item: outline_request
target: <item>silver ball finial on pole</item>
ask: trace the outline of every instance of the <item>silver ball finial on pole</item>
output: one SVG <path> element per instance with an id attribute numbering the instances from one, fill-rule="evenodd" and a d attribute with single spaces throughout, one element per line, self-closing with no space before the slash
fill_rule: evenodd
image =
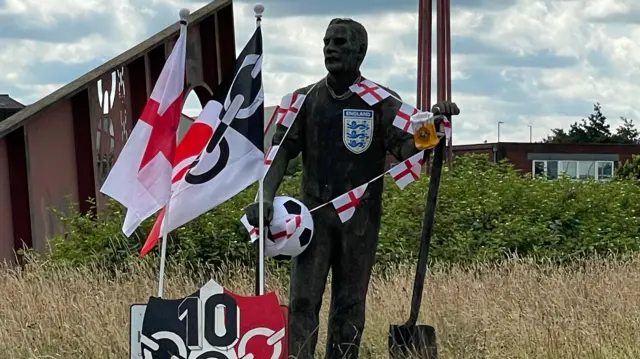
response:
<path id="1" fill-rule="evenodd" d="M 179 11 L 179 13 L 180 21 L 186 23 L 188 18 L 190 14 L 190 10 L 184 8 Z"/>
<path id="2" fill-rule="evenodd" d="M 256 3 L 258 4 L 254 5 L 254 10 L 255 16 L 258 21 L 260 21 L 263 15 L 265 9 L 263 4 L 261 3 Z"/>

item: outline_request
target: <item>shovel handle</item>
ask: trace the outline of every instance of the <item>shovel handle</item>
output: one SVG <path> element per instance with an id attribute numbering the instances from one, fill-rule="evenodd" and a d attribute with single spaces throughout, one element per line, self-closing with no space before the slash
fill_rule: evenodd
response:
<path id="1" fill-rule="evenodd" d="M 434 159 L 431 170 L 430 179 L 424 215 L 417 268 L 415 278 L 409 319 L 406 325 L 413 326 L 416 324 L 421 303 L 424 284 L 428 261 L 429 249 L 432 236 L 437 200 L 442 169 L 444 153 L 446 142 L 442 137 L 435 148 Z M 425 150 L 425 157 L 429 155 Z"/>

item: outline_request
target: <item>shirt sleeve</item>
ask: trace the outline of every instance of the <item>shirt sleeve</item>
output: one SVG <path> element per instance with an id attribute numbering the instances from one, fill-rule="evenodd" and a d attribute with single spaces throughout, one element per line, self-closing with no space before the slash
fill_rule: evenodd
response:
<path id="1" fill-rule="evenodd" d="M 408 154 L 406 148 L 403 152 L 403 148 L 409 146 L 412 150 L 415 149 L 415 151 L 408 151 L 413 155 L 419 151 L 415 148 L 413 135 L 393 125 L 393 122 L 402 104 L 402 100 L 398 94 L 389 89 L 384 89 L 393 95 L 380 102 L 382 117 L 381 115 L 381 120 L 384 133 L 384 143 L 386 150 L 394 156 L 398 161 L 403 161 Z"/>

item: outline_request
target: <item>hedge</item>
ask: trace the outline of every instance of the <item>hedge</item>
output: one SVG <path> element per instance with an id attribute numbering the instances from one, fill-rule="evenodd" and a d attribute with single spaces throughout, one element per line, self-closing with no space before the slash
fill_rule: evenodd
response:
<path id="1" fill-rule="evenodd" d="M 508 163 L 489 163 L 482 154 L 456 157 L 452 174 L 445 169 L 442 177 L 433 240 L 430 255 L 436 260 L 451 262 L 492 261 L 516 254 L 560 262 L 597 253 L 621 254 L 639 250 L 640 206 L 640 187 L 635 180 L 620 180 L 604 182 L 586 181 L 573 181 L 567 178 L 550 181 L 521 174 Z M 258 185 L 249 188 L 225 203 L 169 234 L 167 253 L 171 258 L 185 263 L 217 266 L 229 261 L 253 265 L 255 249 L 248 243 L 248 235 L 239 220 L 243 214 L 242 208 L 254 200 Z M 51 258 L 61 263 L 76 265 L 102 263 L 115 267 L 137 256 L 155 217 L 149 219 L 128 239 L 120 232 L 124 213 L 118 204 L 110 201 L 108 214 L 96 220 L 89 215 L 84 216 L 71 208 L 67 215 L 57 212 L 69 233 L 51 240 Z M 378 261 L 382 267 L 416 259 L 429 176 L 424 176 L 401 191 L 386 175 Z M 298 196 L 300 180 L 299 163 L 282 183 L 279 195 Z M 153 250 L 149 260 L 154 260 L 159 251 L 159 245 Z"/>

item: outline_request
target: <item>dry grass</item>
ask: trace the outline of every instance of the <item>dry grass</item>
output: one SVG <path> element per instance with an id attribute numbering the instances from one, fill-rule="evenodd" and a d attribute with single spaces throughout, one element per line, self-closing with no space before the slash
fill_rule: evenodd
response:
<path id="1" fill-rule="evenodd" d="M 437 331 L 440 356 L 445 358 L 639 358 L 640 351 L 640 256 L 623 260 L 596 259 L 576 265 L 571 269 L 557 267 L 553 265 L 535 265 L 523 260 L 513 260 L 494 266 L 435 268 L 428 277 L 420 322 L 434 325 Z M 128 314 L 130 303 L 145 303 L 148 296 L 156 294 L 157 280 L 155 268 L 138 264 L 133 273 L 109 277 L 96 270 L 66 270 L 45 263 L 22 271 L 0 270 L 0 358 L 81 358 L 85 359 L 128 358 Z M 398 269 L 396 274 L 386 278 L 377 277 L 371 283 L 367 312 L 367 324 L 362 345 L 361 358 L 387 358 L 387 333 L 389 324 L 403 323 L 408 313 L 413 268 Z M 190 279 L 179 269 L 173 268 L 168 275 L 166 297 L 183 297 L 205 283 L 208 278 Z M 252 288 L 252 269 L 233 268 L 226 272 L 233 275 L 214 275 L 214 279 L 239 294 L 249 294 Z M 270 277 L 268 288 L 277 292 L 286 303 L 286 280 Z M 324 322 L 320 329 L 322 341 L 325 334 Z M 318 343 L 319 358 L 324 346 Z M 326 319 L 326 308 L 321 315 Z"/>

